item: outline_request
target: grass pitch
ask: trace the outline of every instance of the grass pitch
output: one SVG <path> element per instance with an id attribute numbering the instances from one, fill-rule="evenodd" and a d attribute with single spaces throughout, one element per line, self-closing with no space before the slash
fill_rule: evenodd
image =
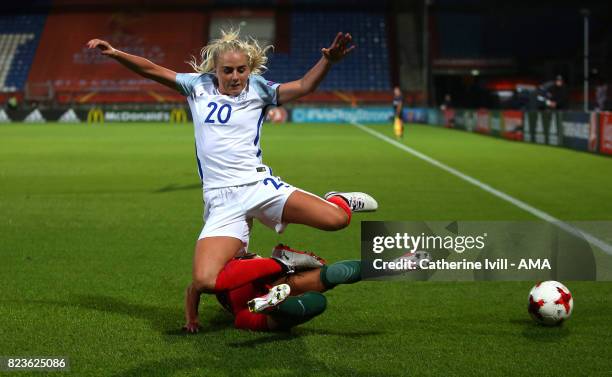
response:
<path id="1" fill-rule="evenodd" d="M 194 337 L 181 334 L 183 291 L 190 278 L 193 245 L 202 225 L 202 198 L 193 151 L 192 127 L 148 124 L 79 126 L 51 125 L 0 125 L 0 347 L 0 356 L 67 356 L 74 376 L 284 376 L 527 375 L 612 375 L 612 332 L 612 282 L 566 282 L 576 299 L 573 317 L 560 328 L 543 328 L 532 324 L 526 312 L 526 296 L 533 282 L 365 282 L 328 291 L 328 312 L 288 334 L 246 332 L 232 329 L 232 320 L 210 296 L 203 299 L 201 309 L 204 331 Z M 359 257 L 359 220 L 536 220 L 532 215 L 349 125 L 265 125 L 263 132 L 263 159 L 287 182 L 320 195 L 330 190 L 363 190 L 377 197 L 381 208 L 377 213 L 355 214 L 352 226 L 342 231 L 328 233 L 293 225 L 281 236 L 256 223 L 250 248 L 265 254 L 280 240 L 297 248 L 312 249 L 332 261 Z M 612 159 L 558 148 L 516 143 L 452 130 L 410 125 L 403 143 L 563 220 L 612 220 Z M 391 137 L 391 125 L 371 127 Z M 19 374 L 41 376 L 39 371 Z"/>

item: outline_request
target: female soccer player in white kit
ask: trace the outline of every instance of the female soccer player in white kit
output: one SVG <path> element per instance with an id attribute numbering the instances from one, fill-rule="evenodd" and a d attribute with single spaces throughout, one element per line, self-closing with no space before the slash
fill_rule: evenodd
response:
<path id="1" fill-rule="evenodd" d="M 284 104 L 313 92 L 333 65 L 353 50 L 351 34 L 338 33 L 330 47 L 321 49 L 322 57 L 300 80 L 280 84 L 268 81 L 259 75 L 265 68 L 266 52 L 271 46 L 262 49 L 255 39 L 241 40 L 237 31 L 222 32 L 222 38 L 212 41 L 202 49 L 200 64 L 194 59 L 190 64 L 197 73 L 178 73 L 155 64 L 149 60 L 114 49 L 107 41 L 95 39 L 88 42 L 88 48 L 96 48 L 138 74 L 154 80 L 187 96 L 194 123 L 198 171 L 203 185 L 205 206 L 204 215 L 205 224 L 195 247 L 192 282 L 186 291 L 186 330 L 192 332 L 199 329 L 198 310 L 200 294 L 204 292 L 210 293 L 231 289 L 273 271 L 279 265 L 260 265 L 241 271 L 239 275 L 226 276 L 220 273 L 225 264 L 247 248 L 253 217 L 280 233 L 288 223 L 302 224 L 325 230 L 339 230 L 350 224 L 351 211 L 371 211 L 377 208 L 376 200 L 364 193 L 327 193 L 326 200 L 296 188 L 272 175 L 272 170 L 262 163 L 260 144 L 261 128 L 268 106 Z"/>

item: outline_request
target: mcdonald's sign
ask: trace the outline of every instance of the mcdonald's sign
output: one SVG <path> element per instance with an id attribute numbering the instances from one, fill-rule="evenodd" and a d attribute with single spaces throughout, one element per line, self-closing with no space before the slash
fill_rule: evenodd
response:
<path id="1" fill-rule="evenodd" d="M 173 123 L 186 123 L 187 121 L 187 114 L 184 108 L 175 108 L 171 110 L 170 117 L 170 122 Z"/>
<path id="2" fill-rule="evenodd" d="M 104 123 L 104 113 L 102 109 L 94 107 L 90 109 L 87 115 L 87 122 L 90 123 Z"/>

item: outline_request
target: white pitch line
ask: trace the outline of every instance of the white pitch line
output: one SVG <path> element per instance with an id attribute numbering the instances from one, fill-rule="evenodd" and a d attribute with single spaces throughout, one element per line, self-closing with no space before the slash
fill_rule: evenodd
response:
<path id="1" fill-rule="evenodd" d="M 506 201 L 541 219 L 550 223 L 573 235 L 583 238 L 591 244 L 596 246 L 607 254 L 612 255 L 612 246 L 587 232 L 570 225 L 543 211 L 490 186 L 451 167 L 407 146 L 380 133 L 372 130 L 356 122 L 350 122 L 356 127 L 396 147 L 409 153 L 414 156 L 431 164 L 455 176 L 480 188 L 485 191 Z"/>

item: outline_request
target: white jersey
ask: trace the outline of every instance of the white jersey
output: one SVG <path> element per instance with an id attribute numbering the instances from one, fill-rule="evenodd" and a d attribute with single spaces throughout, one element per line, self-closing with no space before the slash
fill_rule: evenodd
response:
<path id="1" fill-rule="evenodd" d="M 241 185 L 258 181 L 270 175 L 269 168 L 262 163 L 262 153 L 260 147 L 261 130 L 268 106 L 277 104 L 277 88 L 280 84 L 264 80 L 262 76 L 251 74 L 247 84 L 239 96 L 233 97 L 219 93 L 215 76 L 211 74 L 179 73 L 176 77 L 177 86 L 182 93 L 187 96 L 194 123 L 198 170 L 204 189 L 208 189 Z"/>

